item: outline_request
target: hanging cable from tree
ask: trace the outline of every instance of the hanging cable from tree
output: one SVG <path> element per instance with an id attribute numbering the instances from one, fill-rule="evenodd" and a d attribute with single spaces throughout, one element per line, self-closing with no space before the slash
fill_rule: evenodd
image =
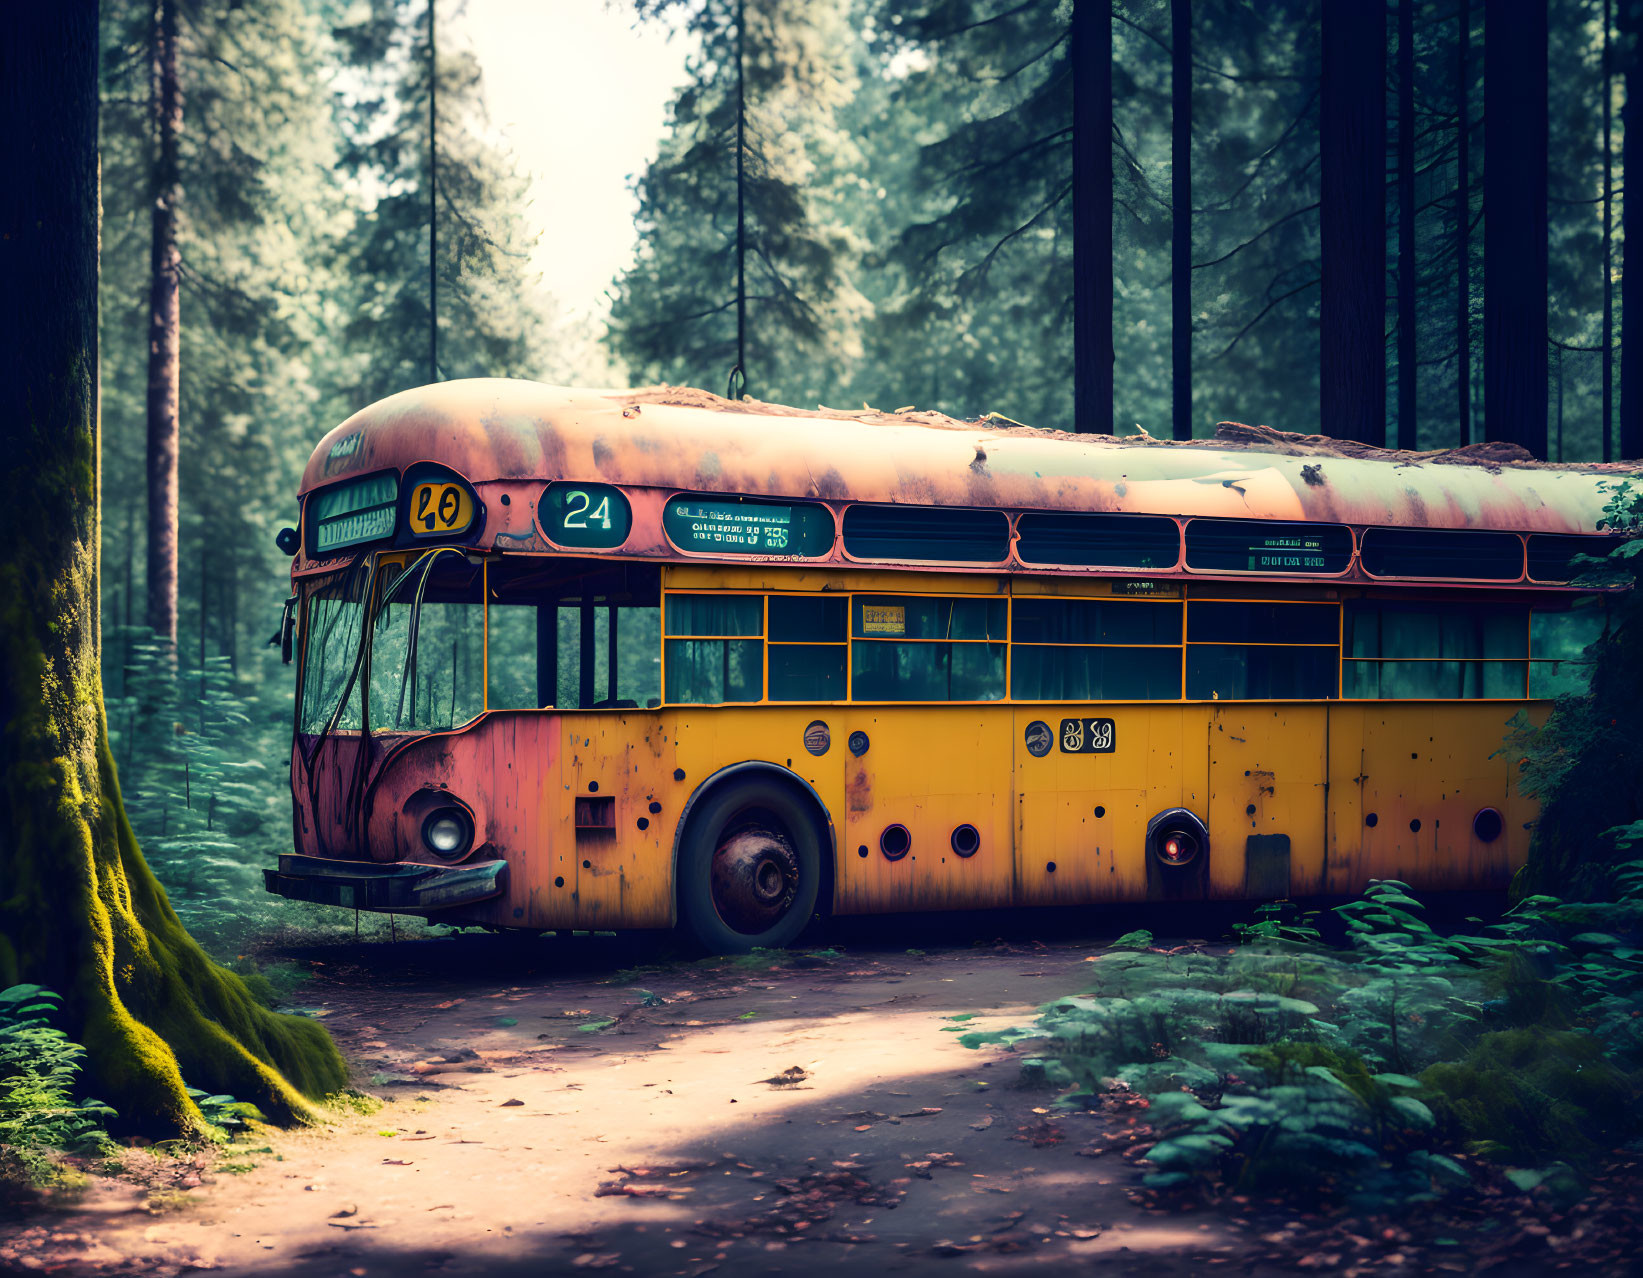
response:
<path id="1" fill-rule="evenodd" d="M 737 269 L 737 360 L 728 374 L 726 398 L 737 401 L 747 394 L 747 381 L 745 368 L 746 302 L 745 274 L 745 0 L 738 0 L 736 47 L 737 64 L 736 117 L 736 178 L 737 212 L 736 247 Z"/>

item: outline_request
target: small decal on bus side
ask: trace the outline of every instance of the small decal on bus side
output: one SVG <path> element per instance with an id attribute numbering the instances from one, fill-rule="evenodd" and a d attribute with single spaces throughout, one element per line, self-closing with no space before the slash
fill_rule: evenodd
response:
<path id="1" fill-rule="evenodd" d="M 1026 748 L 1033 757 L 1043 757 L 1049 753 L 1054 743 L 1054 738 L 1048 724 L 1043 721 L 1035 720 L 1028 724 L 1024 734 Z"/>
<path id="2" fill-rule="evenodd" d="M 1060 749 L 1066 753 L 1114 753 L 1116 742 L 1114 720 L 1108 718 L 1062 719 L 1060 727 Z"/>
<path id="3" fill-rule="evenodd" d="M 830 730 L 825 721 L 817 720 L 811 722 L 804 731 L 803 740 L 805 747 L 811 754 L 819 757 L 827 753 L 831 743 Z"/>
<path id="4" fill-rule="evenodd" d="M 905 606 L 876 605 L 862 604 L 862 634 L 905 635 L 906 631 L 905 618 Z"/>

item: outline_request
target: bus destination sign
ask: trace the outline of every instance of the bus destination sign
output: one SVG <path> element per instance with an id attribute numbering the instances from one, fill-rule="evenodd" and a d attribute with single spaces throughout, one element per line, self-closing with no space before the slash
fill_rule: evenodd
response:
<path id="1" fill-rule="evenodd" d="M 1266 536 L 1250 547 L 1247 567 L 1252 571 L 1293 572 L 1326 572 L 1330 570 L 1321 537 L 1310 535 Z"/>
<path id="2" fill-rule="evenodd" d="M 1342 525 L 1208 518 L 1195 518 L 1188 523 L 1186 533 L 1186 563 L 1189 570 L 1281 574 L 1339 574 L 1350 566 L 1354 541 L 1350 529 Z"/>
<path id="3" fill-rule="evenodd" d="M 632 526 L 632 509 L 627 497 L 614 486 L 590 483 L 554 482 L 545 489 L 539 504 L 539 516 L 542 528 L 552 542 L 560 546 L 594 549 L 614 549 L 625 544 Z"/>
<path id="4" fill-rule="evenodd" d="M 392 536 L 395 529 L 398 493 L 398 480 L 393 474 L 381 474 L 321 491 L 312 498 L 315 533 L 315 552 L 321 554 L 348 546 Z"/>
<path id="5" fill-rule="evenodd" d="M 800 503 L 758 503 L 675 498 L 668 503 L 663 516 L 667 536 L 682 550 L 703 553 L 812 557 L 824 554 L 833 545 L 833 517 L 825 507 Z"/>

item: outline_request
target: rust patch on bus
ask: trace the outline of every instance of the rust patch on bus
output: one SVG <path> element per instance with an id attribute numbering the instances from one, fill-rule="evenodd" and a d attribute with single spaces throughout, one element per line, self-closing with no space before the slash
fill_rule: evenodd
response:
<path id="1" fill-rule="evenodd" d="M 847 784 L 847 801 L 850 812 L 863 813 L 872 810 L 873 802 L 871 781 L 865 769 L 861 768 L 856 771 Z"/>

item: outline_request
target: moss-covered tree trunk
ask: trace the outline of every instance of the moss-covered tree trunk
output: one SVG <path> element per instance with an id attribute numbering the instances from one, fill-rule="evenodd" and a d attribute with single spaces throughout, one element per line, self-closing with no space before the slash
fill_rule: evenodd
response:
<path id="1" fill-rule="evenodd" d="M 99 202 L 97 144 L 98 5 L 95 0 L 58 0 L 14 8 L 0 44 L 0 330 L 0 424 L 5 478 L 0 499 L 0 986 L 25 981 L 53 987 L 66 996 L 71 1031 L 88 1049 L 88 1087 L 135 1128 L 166 1134 L 196 1132 L 201 1120 L 182 1081 L 256 1102 L 274 1121 L 298 1121 L 311 1113 L 304 1098 L 336 1089 L 345 1080 L 344 1064 L 323 1030 L 313 1022 L 273 1015 L 255 1003 L 239 979 L 216 966 L 186 934 L 141 855 L 123 811 L 107 736 L 99 670 L 97 309 Z"/>

